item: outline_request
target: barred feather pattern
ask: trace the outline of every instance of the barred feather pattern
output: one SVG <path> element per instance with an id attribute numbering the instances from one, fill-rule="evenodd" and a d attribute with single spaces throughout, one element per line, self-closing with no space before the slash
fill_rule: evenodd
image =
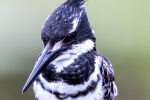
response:
<path id="1" fill-rule="evenodd" d="M 118 91 L 115 83 L 114 72 L 112 66 L 112 65 L 107 58 L 100 54 L 98 54 L 100 58 L 100 55 L 102 57 L 100 69 L 100 72 L 102 76 L 102 84 L 104 96 L 103 95 L 103 100 L 114 100 L 114 96 L 115 98 L 118 94 Z"/>
<path id="2" fill-rule="evenodd" d="M 74 85 L 73 84 L 73 83 L 70 84 L 63 82 L 63 78 L 62 76 L 62 80 L 49 82 L 44 78 L 43 78 L 42 74 L 40 75 L 34 83 L 34 90 L 36 98 L 38 98 L 38 100 L 114 100 L 115 96 L 117 96 L 117 88 L 115 82 L 114 76 L 114 72 L 111 64 L 104 56 L 94 51 L 93 51 L 90 53 L 87 54 L 95 55 L 95 61 L 94 59 L 95 64 L 93 66 L 89 66 L 90 68 L 94 67 L 94 69 L 92 73 L 90 73 L 90 75 L 88 79 L 82 83 Z M 87 58 L 88 60 L 90 56 L 86 56 Z M 88 73 L 88 71 L 87 71 L 83 73 Z M 58 74 L 54 75 L 57 76 L 58 76 Z M 85 63 L 86 62 L 82 63 L 85 64 Z M 73 67 L 72 65 L 71 69 Z M 87 67 L 85 66 L 84 66 L 85 68 Z M 73 68 L 76 69 L 78 68 Z M 88 61 L 87 63 L 89 63 Z M 72 80 L 74 80 L 73 78 Z"/>
<path id="3" fill-rule="evenodd" d="M 114 100 L 115 96 L 118 94 L 114 76 L 114 71 L 111 64 L 108 59 L 101 54 L 96 51 L 96 46 L 95 42 L 96 40 L 94 31 L 91 26 L 88 20 L 86 12 L 84 7 L 82 6 L 86 0 L 68 0 L 58 7 L 46 21 L 43 27 L 42 31 L 41 36 L 44 46 L 44 48 L 49 41 L 51 51 L 57 50 L 66 45 L 69 45 L 69 48 L 60 55 L 46 66 L 37 78 L 33 85 L 33 89 L 37 100 Z M 68 34 L 72 35 L 71 39 L 64 41 L 68 35 Z"/>

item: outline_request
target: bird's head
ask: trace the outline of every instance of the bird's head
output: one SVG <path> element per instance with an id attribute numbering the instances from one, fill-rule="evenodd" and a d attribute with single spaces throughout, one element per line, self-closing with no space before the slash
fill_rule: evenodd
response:
<path id="1" fill-rule="evenodd" d="M 47 19 L 42 29 L 41 38 L 44 46 L 43 50 L 40 55 L 24 87 L 22 91 L 24 93 L 35 80 L 37 77 L 42 71 L 42 70 L 46 68 L 46 66 L 58 57 L 64 52 L 65 52 L 70 49 L 74 49 L 72 47 L 77 44 L 79 45 L 83 42 L 87 40 L 90 40 L 95 46 L 95 37 L 94 32 L 91 27 L 87 17 L 85 9 L 83 5 L 85 1 L 86 0 L 67 0 L 67 1 L 58 7 Z M 96 47 L 92 48 L 95 49 L 95 48 Z"/>

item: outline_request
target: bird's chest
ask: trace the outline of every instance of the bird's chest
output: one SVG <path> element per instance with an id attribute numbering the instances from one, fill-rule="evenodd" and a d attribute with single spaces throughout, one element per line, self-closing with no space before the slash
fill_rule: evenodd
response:
<path id="1" fill-rule="evenodd" d="M 44 73 L 40 74 L 39 76 L 34 83 L 33 88 L 36 98 L 38 98 L 38 100 L 102 100 L 102 89 L 101 85 L 102 83 L 100 80 L 100 75 L 99 68 L 100 67 L 96 66 L 94 58 L 91 53 L 90 55 L 89 53 L 83 55 L 77 56 L 70 56 L 70 52 L 67 56 L 67 54 L 61 56 L 53 61 L 51 64 L 55 66 L 52 67 L 50 66 L 47 67 Z M 53 67 L 55 70 L 52 70 Z"/>
<path id="2" fill-rule="evenodd" d="M 62 83 L 54 84 L 56 83 L 48 83 L 50 84 L 46 86 L 48 87 L 44 87 L 47 85 L 41 85 L 40 83 L 34 82 L 33 88 L 35 95 L 35 96 L 37 99 L 38 100 L 103 100 L 102 98 L 101 89 L 101 85 L 100 81 L 98 84 L 100 85 L 96 88 L 99 88 L 94 90 L 94 91 L 87 93 L 86 92 L 85 90 L 84 92 L 87 94 L 85 95 L 84 96 L 82 92 L 80 96 L 79 90 L 80 91 L 83 91 L 85 88 L 86 86 L 81 85 L 75 86 L 73 86 Z M 79 95 L 76 95 L 77 94 Z"/>
<path id="3" fill-rule="evenodd" d="M 53 62 L 43 71 L 42 75 L 47 81 L 51 82 L 55 82 L 59 81 L 60 82 L 62 81 L 63 83 L 61 85 L 64 83 L 67 83 L 69 85 L 76 85 L 81 84 L 86 81 L 88 81 L 88 80 L 90 76 L 94 71 L 95 67 L 95 64 L 94 57 L 93 57 L 89 54 L 86 54 L 78 56 L 77 60 L 75 57 L 76 56 L 70 57 L 68 56 L 70 55 L 64 55 L 60 57 Z"/>
<path id="4" fill-rule="evenodd" d="M 69 75 L 65 75 L 65 73 L 61 76 L 59 77 L 63 80 L 55 81 L 51 81 L 51 82 L 46 80 L 40 73 L 39 77 L 36 80 L 33 85 L 33 89 L 35 94 L 35 97 L 39 99 L 37 100 L 103 100 L 102 97 L 103 95 L 102 84 L 99 68 L 98 66 L 89 67 L 87 66 L 91 64 L 89 64 L 85 67 L 84 65 L 83 68 L 83 69 L 81 72 L 76 70 L 81 70 L 82 68 L 82 67 L 77 66 L 79 67 L 76 69 L 72 69 L 70 66 L 70 68 L 67 72 L 67 74 L 70 70 Z M 83 64 L 87 63 L 87 60 L 85 60 L 80 62 L 84 63 Z M 88 77 L 87 80 L 85 80 L 84 76 Z M 71 72 L 75 72 L 76 73 L 71 73 Z M 66 71 L 68 69 L 64 70 Z M 94 69 L 89 69 L 92 68 Z M 89 71 L 92 70 L 94 71 Z M 81 82 L 83 83 L 80 83 Z"/>
<path id="5" fill-rule="evenodd" d="M 63 85 L 59 83 L 60 84 L 54 83 L 48 83 L 50 84 L 46 83 L 43 83 L 43 84 L 36 82 L 34 82 L 33 87 L 33 91 L 34 89 L 35 96 L 37 99 L 38 100 L 61 100 L 59 99 L 64 100 L 73 100 L 71 98 L 69 99 L 65 93 L 60 93 L 62 92 L 66 92 L 63 90 L 66 90 L 67 88 L 68 92 L 71 91 L 71 88 L 66 87 L 66 85 Z"/>

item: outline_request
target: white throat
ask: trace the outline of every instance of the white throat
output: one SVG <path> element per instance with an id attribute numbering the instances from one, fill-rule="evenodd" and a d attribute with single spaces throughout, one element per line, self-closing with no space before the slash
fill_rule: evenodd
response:
<path id="1" fill-rule="evenodd" d="M 92 50 L 94 48 L 95 44 L 92 40 L 88 39 L 89 40 L 86 40 L 83 42 L 79 44 L 72 45 L 72 48 L 66 51 L 67 52 L 62 52 L 64 53 L 53 61 L 52 62 L 51 64 L 55 65 L 56 71 L 57 72 L 59 72 L 69 65 L 75 61 L 73 60 L 79 57 L 77 56 L 80 56 L 82 54 Z M 61 42 L 59 42 L 55 44 L 54 47 L 57 47 L 55 48 L 52 49 L 55 50 L 57 48 L 57 49 L 62 46 L 60 46 L 61 44 Z"/>

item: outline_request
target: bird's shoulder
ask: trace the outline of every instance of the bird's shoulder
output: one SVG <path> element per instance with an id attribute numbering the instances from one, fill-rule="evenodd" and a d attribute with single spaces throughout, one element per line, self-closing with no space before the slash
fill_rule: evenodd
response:
<path id="1" fill-rule="evenodd" d="M 96 54 L 98 59 L 100 63 L 99 67 L 102 75 L 109 77 L 112 77 L 113 79 L 114 75 L 114 72 L 111 62 L 104 56 L 100 53 L 97 52 Z M 111 80 L 114 81 L 114 79 Z"/>
<path id="2" fill-rule="evenodd" d="M 101 54 L 99 53 L 97 53 L 97 57 L 99 62 L 100 62 L 99 67 L 101 75 L 102 83 L 102 85 L 104 93 L 104 100 L 114 100 L 114 97 L 117 96 L 118 92 L 117 93 L 117 88 L 115 82 L 114 74 L 114 70 L 110 61 L 105 57 Z"/>

